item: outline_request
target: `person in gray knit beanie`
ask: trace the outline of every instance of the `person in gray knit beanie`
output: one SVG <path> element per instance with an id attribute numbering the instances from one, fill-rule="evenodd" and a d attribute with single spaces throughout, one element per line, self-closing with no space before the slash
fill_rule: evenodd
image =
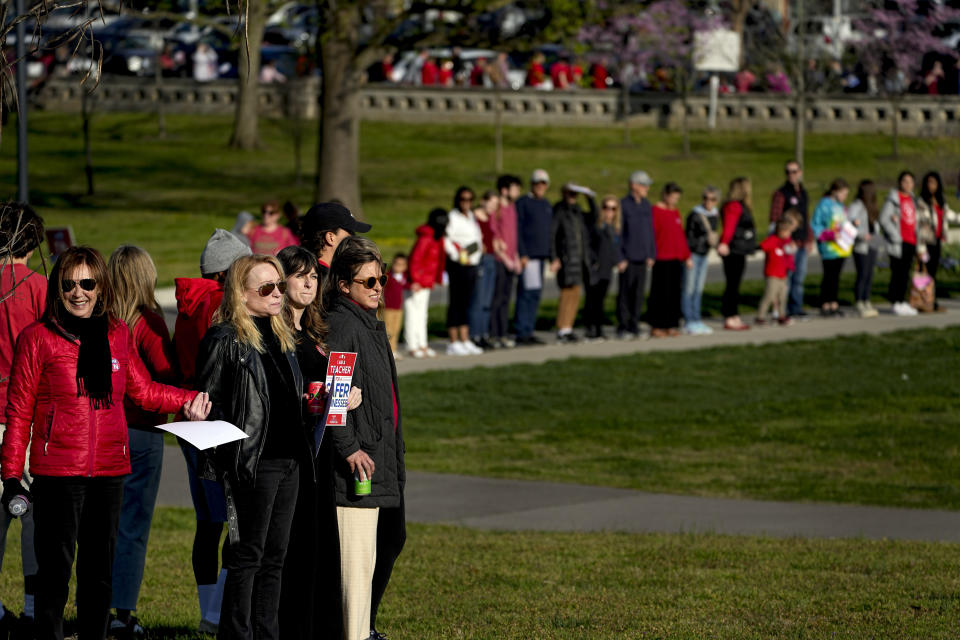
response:
<path id="1" fill-rule="evenodd" d="M 242 256 L 251 255 L 251 249 L 232 233 L 223 229 L 217 228 L 210 238 L 201 254 L 200 265 L 201 274 L 205 277 L 227 271 L 233 261 Z"/>

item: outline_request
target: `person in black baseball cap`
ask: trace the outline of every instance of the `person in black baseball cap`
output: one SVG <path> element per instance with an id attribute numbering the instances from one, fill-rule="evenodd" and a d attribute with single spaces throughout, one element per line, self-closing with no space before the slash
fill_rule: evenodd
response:
<path id="1" fill-rule="evenodd" d="M 326 275 L 335 250 L 343 239 L 357 233 L 367 233 L 373 227 L 369 224 L 358 221 L 346 207 L 338 202 L 315 203 L 301 219 L 300 236 L 301 245 L 314 253 L 318 259 L 318 274 L 322 277 Z"/>

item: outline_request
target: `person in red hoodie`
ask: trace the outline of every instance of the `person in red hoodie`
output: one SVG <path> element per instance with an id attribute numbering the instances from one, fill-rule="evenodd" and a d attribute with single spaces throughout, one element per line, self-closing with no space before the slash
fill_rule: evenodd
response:
<path id="1" fill-rule="evenodd" d="M 395 360 L 402 358 L 398 350 L 398 343 L 399 335 L 403 322 L 403 291 L 406 285 L 408 266 L 407 255 L 398 252 L 394 257 L 388 273 L 389 279 L 384 288 L 384 320 L 386 329 Z"/>
<path id="2" fill-rule="evenodd" d="M 123 402 L 125 396 L 142 409 L 164 413 L 182 410 L 187 420 L 203 420 L 212 409 L 208 395 L 155 383 L 142 363 L 127 325 L 113 314 L 114 293 L 102 255 L 90 247 L 71 247 L 60 256 L 52 269 L 43 319 L 27 327 L 18 337 L 9 385 L 5 435 L 0 452 L 0 476 L 3 480 L 3 510 L 17 495 L 25 495 L 33 506 L 38 567 L 34 638 L 63 638 L 63 615 L 78 542 L 82 553 L 77 565 L 77 620 L 79 637 L 93 639 L 106 637 L 112 586 L 112 567 L 125 476 L 130 473 L 128 434 Z M 31 454 L 32 497 L 21 484 L 28 446 Z"/>
<path id="3" fill-rule="evenodd" d="M 200 342 L 210 325 L 212 315 L 219 307 L 224 294 L 223 284 L 227 270 L 237 257 L 251 255 L 251 249 L 227 230 L 215 229 L 201 254 L 200 267 L 202 278 L 175 278 L 175 284 L 178 313 L 176 320 L 173 340 L 183 387 L 195 388 L 196 359 Z M 201 617 L 199 629 L 205 632 L 215 632 L 219 623 L 219 613 L 225 575 L 220 569 L 220 539 L 226 519 L 226 503 L 222 486 L 217 482 L 200 478 L 198 474 L 198 450 L 184 440 L 179 441 L 186 460 L 191 494 L 196 514 L 197 522 L 192 554 L 192 563 L 196 580 Z"/>
<path id="4" fill-rule="evenodd" d="M 681 315 L 681 303 L 684 266 L 692 268 L 691 254 L 687 243 L 684 224 L 678 206 L 683 191 L 675 182 L 668 182 L 663 189 L 660 201 L 652 207 L 653 228 L 656 246 L 656 260 L 652 270 L 651 290 L 648 302 L 652 337 L 679 336 L 679 322 Z"/>
<path id="5" fill-rule="evenodd" d="M 760 245 L 765 254 L 764 274 L 765 278 L 765 289 L 757 311 L 756 324 L 761 325 L 766 324 L 766 316 L 771 307 L 778 313 L 778 322 L 782 325 L 793 324 L 787 313 L 788 277 L 795 267 L 796 244 L 790 236 L 799 224 L 800 212 L 790 208 L 776 224 L 774 233 L 768 236 Z"/>
<path id="6" fill-rule="evenodd" d="M 410 292 L 404 303 L 404 310 L 406 318 L 404 336 L 407 349 L 413 358 L 435 357 L 437 353 L 428 346 L 427 337 L 427 317 L 429 305 L 430 293 L 434 285 L 442 283 L 445 264 L 444 240 L 448 217 L 447 211 L 436 207 L 429 214 L 427 223 L 416 228 L 417 239 L 410 254 L 407 279 Z"/>
<path id="7" fill-rule="evenodd" d="M 44 276 L 29 269 L 27 264 L 42 240 L 44 233 L 43 220 L 29 205 L 17 203 L 0 204 L 0 297 L 3 301 L 0 305 L 0 422 L 4 421 L 8 385 L 17 337 L 25 328 L 42 317 L 46 305 L 47 281 Z M 0 604 L 0 634 L 8 634 L 19 626 L 30 627 L 34 614 L 35 577 L 37 566 L 33 542 L 33 514 L 29 511 L 21 517 L 21 553 L 24 582 L 24 611 L 21 619 Z M 4 509 L 0 515 L 0 565 L 3 559 L 8 528 L 13 518 Z M 4 430 L 0 424 L 0 434 Z"/>
<path id="8" fill-rule="evenodd" d="M 135 638 L 144 636 L 143 628 L 132 614 L 136 610 L 145 564 L 148 539 L 160 483 L 164 446 L 163 432 L 157 426 L 168 422 L 168 413 L 141 410 L 127 397 L 124 408 L 128 429 L 128 446 L 131 470 L 124 482 L 117 543 L 114 561 L 112 607 L 116 609 L 116 618 L 110 622 L 110 634 L 119 638 Z M 176 357 L 162 311 L 155 298 L 156 268 L 149 254 L 141 248 L 123 244 L 111 254 L 108 263 L 111 284 L 115 293 L 113 314 L 131 328 L 134 345 L 152 380 L 166 384 L 176 384 L 180 376 L 176 367 Z"/>

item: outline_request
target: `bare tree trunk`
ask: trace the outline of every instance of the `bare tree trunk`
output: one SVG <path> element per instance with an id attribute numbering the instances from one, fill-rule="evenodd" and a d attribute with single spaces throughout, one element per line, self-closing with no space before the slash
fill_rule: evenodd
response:
<path id="1" fill-rule="evenodd" d="M 158 138 L 165 138 L 167 134 L 165 122 L 164 106 L 163 102 L 162 83 L 161 52 L 158 52 L 155 58 L 155 84 L 157 92 L 157 98 L 156 103 L 157 107 L 158 129 Z"/>
<path id="2" fill-rule="evenodd" d="M 233 131 L 229 145 L 235 148 L 247 150 L 255 149 L 259 146 L 258 123 L 259 97 L 259 76 L 261 60 L 261 50 L 266 14 L 265 0 L 248 0 L 245 33 L 240 46 L 238 68 L 239 83 L 237 104 Z"/>
<path id="3" fill-rule="evenodd" d="M 494 124 L 495 130 L 495 173 L 499 176 L 503 171 L 503 136 L 502 113 L 501 93 L 499 85 L 495 83 L 494 86 L 495 110 Z"/>
<path id="4" fill-rule="evenodd" d="M 92 149 L 90 135 L 90 124 L 92 116 L 92 102 L 96 99 L 85 88 L 81 88 L 82 94 L 81 104 L 82 112 L 82 130 L 85 159 L 85 170 L 87 185 L 87 195 L 94 195 L 95 191 L 94 184 L 94 173 L 92 161 Z"/>
<path id="5" fill-rule="evenodd" d="M 682 70 L 679 75 L 681 98 L 682 117 L 681 120 L 682 142 L 682 155 L 688 158 L 691 154 L 691 148 L 688 121 L 688 86 L 686 74 Z"/>
<path id="6" fill-rule="evenodd" d="M 892 112 L 892 116 L 891 120 L 892 124 L 892 157 L 896 159 L 899 158 L 899 129 L 900 103 L 899 96 L 894 95 L 891 100 Z"/>
<path id="7" fill-rule="evenodd" d="M 623 143 L 627 146 L 631 145 L 629 120 L 630 114 L 630 97 L 629 82 L 624 79 L 621 94 L 622 108 L 622 115 L 624 127 L 623 133 L 624 137 Z"/>
<path id="8" fill-rule="evenodd" d="M 797 5 L 798 35 L 798 52 L 796 84 L 796 90 L 797 99 L 795 103 L 796 114 L 795 123 L 795 148 L 794 159 L 802 168 L 804 164 L 805 144 L 806 108 L 807 98 L 804 72 L 805 42 L 805 29 L 804 0 L 798 0 Z"/>
<path id="9" fill-rule="evenodd" d="M 360 93 L 362 74 L 354 66 L 355 62 L 350 47 L 333 38 L 320 43 L 324 63 L 322 119 L 320 148 L 319 187 L 319 200 L 338 199 L 358 217 L 362 217 L 362 205 L 359 186 L 358 159 Z"/>

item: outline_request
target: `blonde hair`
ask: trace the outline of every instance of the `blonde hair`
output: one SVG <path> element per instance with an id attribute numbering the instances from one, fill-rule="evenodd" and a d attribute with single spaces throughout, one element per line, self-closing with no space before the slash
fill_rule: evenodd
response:
<path id="1" fill-rule="evenodd" d="M 109 278 L 114 292 L 113 307 L 112 311 L 114 316 L 123 321 L 132 329 L 141 318 L 143 310 L 147 309 L 162 315 L 162 310 L 155 297 L 157 274 L 156 268 L 149 254 L 142 248 L 131 245 L 121 245 L 111 254 L 107 265 Z"/>
<path id="2" fill-rule="evenodd" d="M 735 202 L 740 201 L 747 205 L 747 207 L 752 207 L 751 188 L 751 184 L 749 178 L 743 177 L 736 177 L 730 183 L 727 198 L 727 202 Z"/>
<path id="3" fill-rule="evenodd" d="M 274 256 L 255 254 L 237 258 L 228 269 L 224 284 L 224 295 L 220 306 L 214 314 L 213 323 L 231 325 L 236 331 L 239 342 L 251 347 L 261 354 L 265 351 L 261 335 L 252 319 L 244 301 L 244 295 L 247 288 L 247 281 L 253 268 L 261 264 L 269 264 L 275 268 L 281 281 L 285 278 L 281 263 Z M 282 314 L 270 317 L 270 324 L 283 352 L 295 351 L 295 339 Z"/>
<path id="4" fill-rule="evenodd" d="M 617 233 L 621 233 L 622 216 L 619 198 L 612 194 L 608 194 L 601 199 L 601 208 L 608 202 L 612 201 L 615 205 L 615 213 L 613 223 L 613 227 Z M 601 215 L 597 217 L 597 226 L 602 228 L 603 222 L 602 210 Z"/>

